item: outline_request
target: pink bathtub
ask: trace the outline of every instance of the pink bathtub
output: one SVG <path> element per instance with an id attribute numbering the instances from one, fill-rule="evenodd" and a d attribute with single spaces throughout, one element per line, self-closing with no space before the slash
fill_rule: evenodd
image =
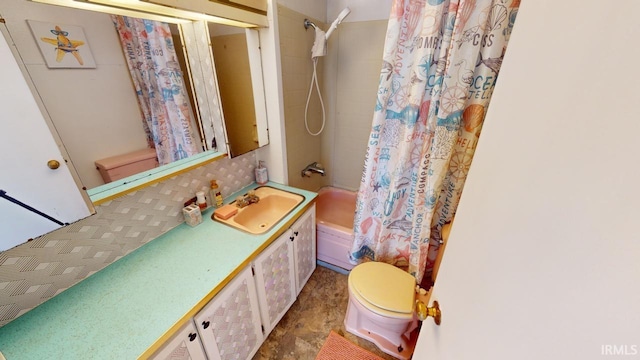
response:
<path id="1" fill-rule="evenodd" d="M 348 254 L 350 250 L 353 236 L 353 226 L 356 202 L 356 193 L 336 188 L 328 187 L 324 187 L 319 190 L 316 205 L 317 241 L 317 256 L 318 260 L 338 267 L 344 269 L 349 270 L 354 267 L 348 260 Z"/>

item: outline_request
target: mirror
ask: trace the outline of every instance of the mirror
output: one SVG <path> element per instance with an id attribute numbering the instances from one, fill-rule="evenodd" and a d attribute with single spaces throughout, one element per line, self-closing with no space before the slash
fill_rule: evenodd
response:
<path id="1" fill-rule="evenodd" d="M 246 153 L 257 148 L 259 143 L 256 114 L 256 102 L 254 98 L 254 92 L 252 78 L 252 73 L 257 72 L 253 77 L 261 79 L 260 69 L 251 69 L 251 56 L 256 54 L 249 54 L 249 43 L 247 35 L 251 35 L 251 30 L 247 30 L 230 26 L 210 23 L 208 27 L 218 84 L 222 109 L 224 117 L 229 147 L 229 152 L 232 157 Z M 254 68 L 256 63 L 254 59 Z"/>
<path id="2" fill-rule="evenodd" d="M 104 191 L 115 192 L 118 187 L 134 180 L 127 179 L 105 185 L 95 165 L 96 160 L 147 148 L 146 135 L 143 130 L 139 106 L 122 50 L 110 16 L 106 14 L 24 1 L 3 4 L 1 10 L 9 33 L 33 82 L 44 112 L 48 115 L 62 142 L 61 146 L 68 155 L 85 189 L 93 189 L 89 194 L 96 194 Z M 250 125 L 255 131 L 247 131 L 240 121 L 252 118 L 248 113 L 226 116 L 219 108 L 225 90 L 220 87 L 220 97 L 205 85 L 215 84 L 216 75 L 213 69 L 203 69 L 212 64 L 208 49 L 196 48 L 198 44 L 189 44 L 203 31 L 208 31 L 206 23 L 178 21 L 180 25 L 172 25 L 173 30 L 182 30 L 173 37 L 185 40 L 186 56 L 182 65 L 194 76 L 191 106 L 195 118 L 201 118 L 199 132 L 204 141 L 199 146 L 202 151 L 211 149 L 214 153 L 213 157 L 219 157 L 219 153 L 228 153 L 233 157 L 268 143 L 267 138 L 259 136 L 261 126 L 266 129 L 266 122 L 257 30 L 241 30 L 245 35 L 248 48 L 247 55 L 251 74 L 249 95 L 232 95 L 249 102 L 253 97 L 256 110 Z M 66 69 L 53 69 L 47 67 L 26 20 L 33 20 L 78 26 L 84 30 L 89 48 L 96 62 L 96 68 Z M 254 147 L 235 148 L 236 136 L 252 143 Z M 228 83 L 226 76 L 218 74 L 218 82 Z M 218 152 L 211 146 L 213 135 L 217 141 Z M 153 170 L 135 178 L 152 176 Z M 176 53 L 181 53 L 182 46 L 176 45 Z M 227 150 L 227 141 L 232 150 Z M 227 33 L 238 32 L 227 29 Z M 185 82 L 189 82 L 185 73 Z"/>

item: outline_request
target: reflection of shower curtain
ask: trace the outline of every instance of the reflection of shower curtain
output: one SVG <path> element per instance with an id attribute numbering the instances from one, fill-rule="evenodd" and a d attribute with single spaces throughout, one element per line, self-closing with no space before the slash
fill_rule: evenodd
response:
<path id="1" fill-rule="evenodd" d="M 430 269 L 437 253 L 442 225 L 451 220 L 457 206 L 478 139 L 486 111 L 518 9 L 520 0 L 394 0 L 388 26 L 376 107 L 365 160 L 365 167 L 358 196 L 351 260 L 356 263 L 365 258 L 407 267 L 420 283 L 426 270 Z"/>
<path id="2" fill-rule="evenodd" d="M 150 148 L 155 146 L 160 166 L 198 153 L 197 143 L 194 137 L 190 105 L 186 91 L 182 73 L 177 58 L 168 24 L 149 20 L 111 15 L 116 28 L 124 51 L 143 116 L 143 125 L 148 137 Z"/>

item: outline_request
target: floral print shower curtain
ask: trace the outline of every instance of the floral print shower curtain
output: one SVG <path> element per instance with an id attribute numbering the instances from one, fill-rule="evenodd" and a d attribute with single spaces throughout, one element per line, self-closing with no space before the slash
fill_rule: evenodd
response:
<path id="1" fill-rule="evenodd" d="M 182 73 L 177 59 L 169 25 L 165 23 L 142 19 L 112 15 L 112 19 L 116 27 L 129 69 L 143 117 L 143 124 L 150 147 L 155 147 L 160 166 L 191 156 L 199 152 L 193 128 L 193 116 Z"/>
<path id="2" fill-rule="evenodd" d="M 480 134 L 486 112 L 518 10 L 520 0 L 394 0 L 388 25 L 376 105 L 357 202 L 353 244 L 350 256 L 353 263 L 369 260 L 381 261 L 404 267 L 420 282 L 435 260 L 442 226 L 451 221 L 456 209 Z"/>

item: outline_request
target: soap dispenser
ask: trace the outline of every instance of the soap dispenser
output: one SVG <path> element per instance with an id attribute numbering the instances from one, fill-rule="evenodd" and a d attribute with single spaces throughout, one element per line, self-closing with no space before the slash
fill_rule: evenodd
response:
<path id="1" fill-rule="evenodd" d="M 223 199 L 216 180 L 211 180 L 210 183 L 210 193 L 212 205 L 213 205 L 218 208 L 222 206 L 223 204 Z"/>
<path id="2" fill-rule="evenodd" d="M 266 166 L 264 165 L 264 161 L 259 161 L 258 167 L 256 167 L 255 172 L 256 183 L 260 185 L 265 185 L 268 181 L 268 174 Z"/>

